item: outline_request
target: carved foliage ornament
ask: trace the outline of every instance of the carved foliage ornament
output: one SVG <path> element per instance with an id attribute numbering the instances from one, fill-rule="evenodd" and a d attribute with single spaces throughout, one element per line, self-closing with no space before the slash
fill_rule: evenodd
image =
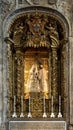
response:
<path id="1" fill-rule="evenodd" d="M 48 4 L 52 4 L 50 5 L 56 4 L 58 0 L 48 0 Z"/>
<path id="2" fill-rule="evenodd" d="M 61 30 L 63 30 L 59 24 L 57 20 L 47 15 L 45 15 L 41 13 L 40 14 L 38 13 L 32 13 L 34 14 L 30 14 L 21 16 L 15 20 L 13 24 L 11 25 L 10 30 L 10 38 L 14 41 L 16 46 L 22 47 L 26 48 L 24 47 L 38 47 L 40 46 L 45 47 L 43 46 L 48 47 L 50 47 L 52 43 L 53 40 L 58 42 L 55 42 L 59 44 L 59 42 L 58 41 L 63 38 L 63 33 L 62 35 L 63 31 Z M 60 30 L 62 31 L 59 31 Z"/>

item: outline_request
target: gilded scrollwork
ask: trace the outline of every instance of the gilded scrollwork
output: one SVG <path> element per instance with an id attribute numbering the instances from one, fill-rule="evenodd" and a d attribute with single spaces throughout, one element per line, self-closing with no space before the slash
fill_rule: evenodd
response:
<path id="1" fill-rule="evenodd" d="M 57 20 L 55 20 L 47 15 L 43 15 L 45 14 L 34 12 L 36 13 L 31 14 L 33 13 L 27 15 L 23 15 L 23 16 L 18 18 L 18 19 L 15 23 L 11 29 L 10 27 L 11 32 L 10 30 L 10 37 L 15 41 L 15 45 L 19 46 L 18 45 L 21 47 L 22 45 L 24 48 L 29 47 L 35 47 L 33 48 L 40 47 L 48 47 L 48 49 L 51 45 L 52 43 L 55 46 L 54 44 L 59 44 L 58 39 L 59 41 L 60 36 L 59 37 L 60 33 L 60 30 L 61 26 L 59 26 L 59 24 Z M 64 29 L 61 29 L 61 33 L 62 31 Z M 62 37 L 63 35 L 63 34 L 61 35 Z M 53 43 L 52 41 L 53 39 Z"/>
<path id="2" fill-rule="evenodd" d="M 22 34 L 23 32 L 23 27 L 24 29 L 23 24 L 24 23 L 20 23 L 16 25 L 14 31 L 14 37 L 19 34 Z"/>
<path id="3" fill-rule="evenodd" d="M 45 27 L 49 30 L 48 31 L 49 35 L 52 36 L 53 36 L 58 39 L 59 35 L 56 29 L 56 25 L 52 25 L 50 22 L 48 26 Z"/>

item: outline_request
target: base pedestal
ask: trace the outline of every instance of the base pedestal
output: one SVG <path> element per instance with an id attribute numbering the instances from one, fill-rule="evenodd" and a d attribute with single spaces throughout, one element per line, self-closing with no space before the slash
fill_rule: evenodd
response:
<path id="1" fill-rule="evenodd" d="M 10 121 L 9 124 L 9 130 L 66 130 L 66 122 L 64 121 Z"/>

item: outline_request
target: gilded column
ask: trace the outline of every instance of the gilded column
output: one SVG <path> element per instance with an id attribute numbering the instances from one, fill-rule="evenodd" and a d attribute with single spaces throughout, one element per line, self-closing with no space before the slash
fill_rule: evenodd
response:
<path id="1" fill-rule="evenodd" d="M 56 117 L 57 116 L 58 110 L 58 87 L 57 74 L 58 73 L 57 70 L 57 48 L 52 48 L 52 69 L 51 78 L 52 76 L 51 81 L 51 86 L 52 88 L 51 93 L 53 97 L 54 101 L 54 107 L 53 105 L 54 109 L 53 107 L 54 111 Z"/>
<path id="2" fill-rule="evenodd" d="M 18 112 L 20 112 L 20 106 L 21 100 L 21 96 L 23 93 L 23 79 L 24 81 L 23 72 L 23 55 L 21 51 L 20 50 L 16 50 L 16 89 L 17 103 L 17 108 Z M 19 114 L 20 113 L 18 113 L 18 114 Z"/>
<path id="3" fill-rule="evenodd" d="M 57 85 L 58 87 L 57 82 L 57 48 L 52 48 L 52 76 L 51 74 L 52 78 L 51 81 L 52 79 L 51 83 L 52 81 L 52 91 L 51 92 L 55 99 L 56 97 L 57 99 L 58 94 L 58 90 Z"/>
<path id="4" fill-rule="evenodd" d="M 57 80 L 58 75 L 58 71 L 57 66 L 58 66 L 57 61 L 58 60 L 57 53 L 58 48 L 60 43 L 59 42 L 59 35 L 57 30 L 57 26 L 55 22 L 52 21 L 49 25 L 48 27 L 49 29 L 50 42 L 51 52 L 51 95 L 52 95 L 51 99 L 53 99 L 53 103 L 54 111 L 56 114 L 58 111 L 58 78 Z"/>

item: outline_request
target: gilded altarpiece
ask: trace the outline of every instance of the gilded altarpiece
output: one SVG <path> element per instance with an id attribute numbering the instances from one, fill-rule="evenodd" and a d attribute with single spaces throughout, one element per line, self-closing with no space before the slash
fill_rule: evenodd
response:
<path id="1" fill-rule="evenodd" d="M 32 117 L 38 118 L 42 117 L 43 113 L 43 99 L 45 95 L 45 104 L 47 116 L 50 117 L 51 109 L 51 96 L 55 97 L 54 98 L 54 111 L 57 118 L 57 116 L 59 105 L 59 95 L 61 95 L 62 99 L 62 103 L 61 108 L 65 110 L 66 104 L 65 102 L 65 107 L 63 104 L 66 99 L 64 99 L 65 92 L 63 91 L 66 89 L 65 82 L 65 53 L 64 55 L 65 51 L 66 48 L 64 47 L 66 42 L 65 39 L 62 25 L 58 19 L 48 14 L 47 14 L 35 12 L 33 13 L 29 13 L 21 15 L 14 20 L 11 24 L 9 30 L 9 37 L 5 39 L 8 44 L 8 63 L 9 81 L 9 85 L 10 87 L 8 91 L 9 95 L 8 100 L 9 107 L 8 108 L 9 110 L 8 117 L 11 117 L 13 112 L 14 106 L 14 96 L 16 96 L 16 106 L 15 104 L 17 116 L 20 117 L 21 109 L 22 106 L 21 101 L 21 96 L 23 96 L 23 112 L 26 118 L 29 110 L 29 95 L 31 99 L 30 105 L 32 114 Z M 65 118 L 65 113 L 61 112 L 64 116 Z"/>
<path id="2" fill-rule="evenodd" d="M 29 99 L 29 94 L 31 98 L 31 110 L 33 114 L 33 117 L 42 117 L 43 109 L 43 100 L 44 94 L 46 99 L 46 103 L 47 107 L 50 105 L 49 104 L 49 101 L 47 105 L 47 100 L 49 100 L 50 89 L 49 80 L 49 54 L 46 48 L 34 49 L 35 48 L 30 48 L 25 52 L 24 65 L 24 80 L 25 78 L 24 83 L 24 97 L 26 101 Z M 42 75 L 40 75 L 41 70 L 42 72 L 42 67 L 41 69 L 40 66 L 43 66 L 43 71 Z M 43 81 L 41 81 L 41 78 L 43 78 Z M 47 113 L 49 109 L 48 107 L 47 109 Z M 41 83 L 44 82 L 46 83 Z M 43 77 L 44 75 L 44 79 Z"/>

